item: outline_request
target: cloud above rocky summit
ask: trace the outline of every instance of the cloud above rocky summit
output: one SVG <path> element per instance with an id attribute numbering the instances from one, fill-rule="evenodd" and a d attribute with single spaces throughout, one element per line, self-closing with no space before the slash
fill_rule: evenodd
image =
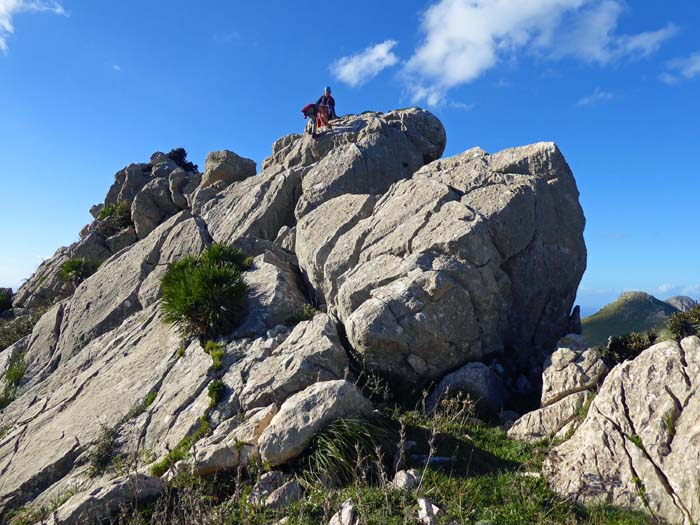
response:
<path id="1" fill-rule="evenodd" d="M 677 33 L 677 27 L 671 24 L 642 33 L 625 34 L 618 32 L 618 23 L 626 8 L 622 0 L 439 0 L 425 11 L 419 26 L 424 38 L 413 54 L 404 64 L 403 75 L 414 103 L 425 101 L 430 105 L 440 105 L 449 89 L 473 81 L 500 63 L 517 59 L 520 54 L 529 54 L 544 60 L 559 60 L 567 58 L 604 65 L 627 59 L 640 59 L 655 53 L 664 42 Z"/>
<path id="2" fill-rule="evenodd" d="M 675 84 L 683 80 L 689 80 L 693 78 L 700 78 L 700 51 L 687 57 L 674 59 L 667 64 L 667 71 L 661 75 L 661 80 L 668 84 Z"/>
<path id="3" fill-rule="evenodd" d="M 8 50 L 8 39 L 14 32 L 13 18 L 17 15 L 23 13 L 31 13 L 46 12 L 64 16 L 68 15 L 62 5 L 57 0 L 0 0 L 0 51 L 5 55 Z"/>
<path id="4" fill-rule="evenodd" d="M 375 77 L 383 70 L 396 64 L 400 60 L 392 50 L 398 43 L 393 40 L 387 40 L 381 43 L 368 47 L 359 53 L 343 57 L 335 61 L 331 66 L 331 72 L 337 79 L 353 87 L 360 86 Z"/>

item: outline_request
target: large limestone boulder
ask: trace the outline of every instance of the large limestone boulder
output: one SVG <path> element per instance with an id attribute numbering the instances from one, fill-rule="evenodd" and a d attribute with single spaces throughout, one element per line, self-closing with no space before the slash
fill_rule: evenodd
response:
<path id="1" fill-rule="evenodd" d="M 60 247 L 52 257 L 43 261 L 32 276 L 22 284 L 13 297 L 13 308 L 32 308 L 50 305 L 57 301 L 70 295 L 73 290 L 72 285 L 64 281 L 60 275 L 60 270 L 63 264 L 71 258 L 69 247 Z"/>
<path id="2" fill-rule="evenodd" d="M 528 413 L 517 419 L 508 430 L 508 436 L 513 439 L 532 442 L 553 437 L 565 438 L 570 425 L 575 419 L 591 396 L 590 392 L 586 391 L 572 394 L 540 409 Z"/>
<path id="3" fill-rule="evenodd" d="M 372 410 L 371 404 L 352 383 L 342 380 L 319 382 L 292 396 L 284 402 L 270 424 L 260 437 L 259 447 L 262 460 L 271 466 L 280 465 L 298 456 L 310 444 L 313 437 L 326 426 L 336 419 L 370 414 Z"/>
<path id="4" fill-rule="evenodd" d="M 375 204 L 367 198 L 344 196 L 329 201 L 305 215 L 296 228 L 296 248 L 300 266 L 321 304 L 326 304 L 329 313 L 344 323 L 350 343 L 372 368 L 413 381 L 419 379 L 434 380 L 464 364 L 507 349 L 525 366 L 539 365 L 567 329 L 575 294 L 586 264 L 586 251 L 583 236 L 584 220 L 573 175 L 558 148 L 553 143 L 541 143 L 489 155 L 479 148 L 427 165 L 408 179 L 397 182 Z"/>
<path id="5" fill-rule="evenodd" d="M 700 379 L 700 338 L 690 337 L 679 343 L 663 342 L 649 348 L 632 361 L 623 362 L 611 371 L 591 405 L 585 420 L 569 440 L 552 450 L 544 465 L 544 474 L 554 490 L 564 496 L 583 503 L 606 503 L 648 511 L 669 523 L 688 524 L 700 522 L 700 502 L 697 497 L 700 487 L 697 467 L 700 462 L 700 428 L 697 423 L 700 413 L 700 399 L 697 394 Z"/>
<path id="6" fill-rule="evenodd" d="M 491 368 L 482 363 L 469 363 L 459 369 L 445 376 L 438 384 L 427 400 L 426 409 L 430 411 L 434 410 L 446 395 L 461 393 L 466 395 L 473 401 L 478 412 L 483 416 L 494 418 L 502 411 L 507 398 L 507 394 L 500 378 Z M 411 366 L 417 367 L 421 365 L 415 364 Z"/>
<path id="7" fill-rule="evenodd" d="M 253 160 L 241 157 L 231 151 L 224 150 L 208 153 L 205 164 L 205 171 L 202 178 L 201 187 L 209 186 L 216 182 L 221 181 L 227 184 L 243 180 L 256 174 L 256 164 Z"/>

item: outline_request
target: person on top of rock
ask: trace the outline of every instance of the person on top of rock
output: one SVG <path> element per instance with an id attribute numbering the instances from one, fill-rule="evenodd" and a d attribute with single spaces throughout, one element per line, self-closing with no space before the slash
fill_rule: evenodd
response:
<path id="1" fill-rule="evenodd" d="M 318 108 L 317 104 L 311 103 L 303 107 L 301 111 L 303 114 L 305 119 L 309 117 L 309 123 L 305 127 L 305 131 L 308 130 L 314 139 L 317 137 L 317 118 Z"/>
<path id="2" fill-rule="evenodd" d="M 322 111 L 325 107 L 329 121 L 330 120 L 337 118 L 335 110 L 335 101 L 331 94 L 331 88 L 327 85 L 324 90 L 324 94 L 318 99 L 317 104 Z"/>

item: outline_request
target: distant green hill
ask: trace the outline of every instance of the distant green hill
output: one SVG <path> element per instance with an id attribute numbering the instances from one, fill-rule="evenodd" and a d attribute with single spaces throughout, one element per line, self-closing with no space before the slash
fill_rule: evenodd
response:
<path id="1" fill-rule="evenodd" d="M 667 319 L 674 313 L 678 312 L 677 308 L 644 292 L 625 292 L 616 301 L 606 306 L 594 315 L 583 319 L 583 333 L 589 345 L 596 346 L 605 344 L 610 336 L 623 335 L 632 332 L 642 332 L 663 327 Z"/>

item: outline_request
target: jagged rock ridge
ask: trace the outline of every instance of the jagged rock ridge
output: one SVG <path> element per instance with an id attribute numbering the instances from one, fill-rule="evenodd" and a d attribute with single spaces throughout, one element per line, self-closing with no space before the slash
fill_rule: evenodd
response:
<path id="1" fill-rule="evenodd" d="M 204 414 L 212 432 L 202 440 L 202 475 L 233 468 L 261 456 L 270 463 L 284 463 L 301 453 L 313 434 L 333 419 L 372 409 L 354 384 L 351 357 L 361 357 L 368 368 L 419 385 L 475 361 L 512 354 L 503 385 L 513 391 L 518 376 L 540 374 L 536 366 L 566 332 L 575 292 L 585 267 L 584 220 L 573 175 L 555 144 L 543 143 L 489 155 L 478 148 L 440 161 L 446 139 L 441 122 L 426 110 L 410 109 L 343 117 L 316 141 L 307 135 L 290 135 L 277 141 L 261 172 L 253 177 L 251 162 L 227 151 L 211 154 L 204 174 L 188 172 L 164 155 L 156 153 L 149 164 L 131 165 L 118 173 L 103 205 L 129 204 L 133 225 L 106 238 L 98 232 L 99 220 L 84 229 L 81 241 L 57 252 L 17 294 L 17 307 L 58 300 L 25 339 L 1 353 L 24 351 L 28 365 L 18 398 L 0 414 L 0 508 L 5 511 L 26 503 L 45 501 L 75 487 L 118 500 L 120 483 L 107 474 L 90 477 L 90 455 L 106 427 L 114 430 L 114 453 L 145 450 L 158 459 L 198 428 Z M 160 320 L 160 280 L 168 264 L 188 254 L 198 254 L 212 242 L 237 243 L 255 258 L 244 278 L 249 286 L 246 318 L 239 328 L 219 341 L 225 350 L 222 370 L 214 370 L 199 341 L 184 343 L 175 329 Z M 97 271 L 75 289 L 54 290 L 61 262 L 102 241 L 109 249 L 89 256 L 105 260 Z M 99 512 L 80 494 L 61 509 L 62 523 L 78 522 L 79 513 Z M 210 411 L 207 386 L 215 376 L 224 383 L 225 398 Z M 310 301 L 323 311 L 291 328 L 287 322 Z M 294 417 L 301 405 L 313 419 Z"/>

